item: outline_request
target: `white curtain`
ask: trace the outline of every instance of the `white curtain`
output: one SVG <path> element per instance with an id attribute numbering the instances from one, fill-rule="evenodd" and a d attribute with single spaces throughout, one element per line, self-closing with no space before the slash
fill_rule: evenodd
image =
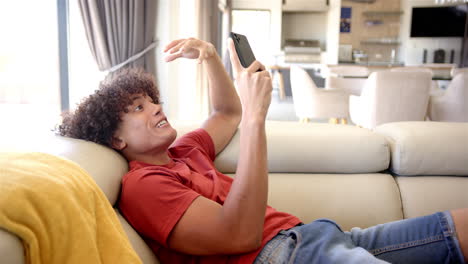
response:
<path id="1" fill-rule="evenodd" d="M 124 0 L 120 1 L 106 0 L 79 0 L 79 4 L 83 20 L 88 41 L 93 55 L 101 71 L 111 71 L 115 70 L 119 67 L 130 66 L 136 66 L 145 68 L 148 72 L 155 73 L 155 58 L 154 47 L 156 46 L 155 39 L 156 16 L 157 0 Z"/>

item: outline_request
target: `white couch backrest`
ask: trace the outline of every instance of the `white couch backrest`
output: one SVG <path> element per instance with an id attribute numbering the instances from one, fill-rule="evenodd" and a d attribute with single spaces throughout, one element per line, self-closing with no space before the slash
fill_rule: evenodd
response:
<path id="1" fill-rule="evenodd" d="M 367 129 L 346 125 L 318 124 L 303 124 L 296 122 L 282 122 L 268 121 L 266 126 L 268 142 L 268 168 L 270 173 L 373 173 L 385 170 L 389 167 L 390 159 L 390 149 L 384 137 Z M 115 204 L 120 190 L 121 178 L 128 170 L 127 162 L 120 154 L 109 148 L 90 142 L 57 136 L 51 136 L 33 144 L 26 143 L 21 146 L 16 145 L 14 150 L 40 151 L 63 157 L 76 162 L 92 176 L 108 198 L 111 204 Z M 237 131 L 230 143 L 216 158 L 215 164 L 222 173 L 235 173 L 240 149 L 239 142 L 239 131 Z M 178 137 L 200 126 L 197 125 L 186 125 L 172 124 L 178 129 Z"/>
<path id="2" fill-rule="evenodd" d="M 390 156 L 389 147 L 384 137 L 369 130 L 349 125 L 317 124 L 306 124 L 295 122 L 282 122 L 268 121 L 266 126 L 268 155 L 268 168 L 270 173 L 282 172 L 291 173 L 373 173 L 382 171 L 388 168 Z M 238 130 L 230 143 L 216 158 L 215 164 L 222 173 L 235 173 L 240 149 L 239 140 L 240 135 Z M 180 126 L 177 132 L 181 135 L 195 128 L 194 126 Z"/>
<path id="3" fill-rule="evenodd" d="M 464 176 L 468 175 L 468 123 L 442 122 L 432 122 L 423 121 L 419 122 L 399 122 L 384 124 L 375 128 L 376 132 L 385 136 L 391 147 L 391 169 L 395 174 L 408 176 L 413 175 L 419 176 L 424 175 L 455 175 Z"/>

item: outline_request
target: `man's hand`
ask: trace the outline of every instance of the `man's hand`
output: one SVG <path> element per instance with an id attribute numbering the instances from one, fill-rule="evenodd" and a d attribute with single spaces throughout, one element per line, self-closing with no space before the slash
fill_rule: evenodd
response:
<path id="1" fill-rule="evenodd" d="M 209 85 L 209 96 L 211 108 L 211 112 L 206 121 L 202 124 L 202 128 L 206 130 L 212 138 L 215 146 L 215 154 L 219 153 L 228 144 L 238 127 L 241 117 L 242 107 L 237 93 L 232 82 L 223 65 L 221 60 L 218 55 L 214 46 L 210 43 L 193 38 L 175 40 L 169 43 L 164 49 L 166 53 L 165 61 L 169 62 L 180 58 L 197 59 L 199 64 L 203 63 L 203 71 L 207 74 Z"/>
<path id="2" fill-rule="evenodd" d="M 230 57 L 235 81 L 240 93 L 240 97 L 243 108 L 243 120 L 256 121 L 264 121 L 266 117 L 271 100 L 272 82 L 270 74 L 260 62 L 255 61 L 247 68 L 243 68 L 240 62 L 236 51 L 232 39 L 229 39 L 228 44 Z"/>
<path id="3" fill-rule="evenodd" d="M 197 59 L 200 64 L 205 60 L 216 55 L 216 50 L 212 44 L 198 39 L 192 38 L 182 39 L 175 40 L 171 42 L 164 48 L 164 52 L 169 52 L 169 54 L 165 57 L 165 61 L 168 62 L 172 61 L 178 58 Z"/>

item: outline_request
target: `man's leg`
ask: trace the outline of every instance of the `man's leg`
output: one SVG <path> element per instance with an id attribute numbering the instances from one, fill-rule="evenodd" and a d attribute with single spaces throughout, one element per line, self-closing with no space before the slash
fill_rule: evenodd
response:
<path id="1" fill-rule="evenodd" d="M 391 263 L 464 263 L 466 258 L 461 249 L 459 238 L 455 232 L 457 228 L 454 221 L 451 212 L 448 211 L 426 216 L 407 219 L 375 226 L 366 229 L 354 228 L 348 233 L 355 245 L 365 248 L 376 257 Z M 461 213 L 456 212 L 458 222 L 462 222 L 466 225 L 459 224 L 458 233 L 463 233 L 461 238 L 466 239 L 468 238 L 466 221 L 468 218 L 468 210 Z M 465 240 L 464 248 L 468 245 Z M 460 217 L 457 216 L 460 214 L 465 214 Z"/>
<path id="2" fill-rule="evenodd" d="M 451 214 L 453 219 L 457 235 L 459 241 L 460 247 L 464 256 L 465 262 L 468 262 L 468 208 L 463 208 L 465 209 L 459 209 L 450 211 Z"/>

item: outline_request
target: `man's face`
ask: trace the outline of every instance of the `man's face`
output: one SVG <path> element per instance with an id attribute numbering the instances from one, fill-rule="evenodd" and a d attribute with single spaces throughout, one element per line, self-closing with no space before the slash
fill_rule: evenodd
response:
<path id="1" fill-rule="evenodd" d="M 133 104 L 127 107 L 128 112 L 122 114 L 122 121 L 114 135 L 114 148 L 122 151 L 125 156 L 132 158 L 138 157 L 142 155 L 152 155 L 156 153 L 165 152 L 170 145 L 175 139 L 177 134 L 174 128 L 172 128 L 162 110 L 161 105 L 155 104 L 151 98 L 146 95 L 137 94 L 132 96 Z"/>

